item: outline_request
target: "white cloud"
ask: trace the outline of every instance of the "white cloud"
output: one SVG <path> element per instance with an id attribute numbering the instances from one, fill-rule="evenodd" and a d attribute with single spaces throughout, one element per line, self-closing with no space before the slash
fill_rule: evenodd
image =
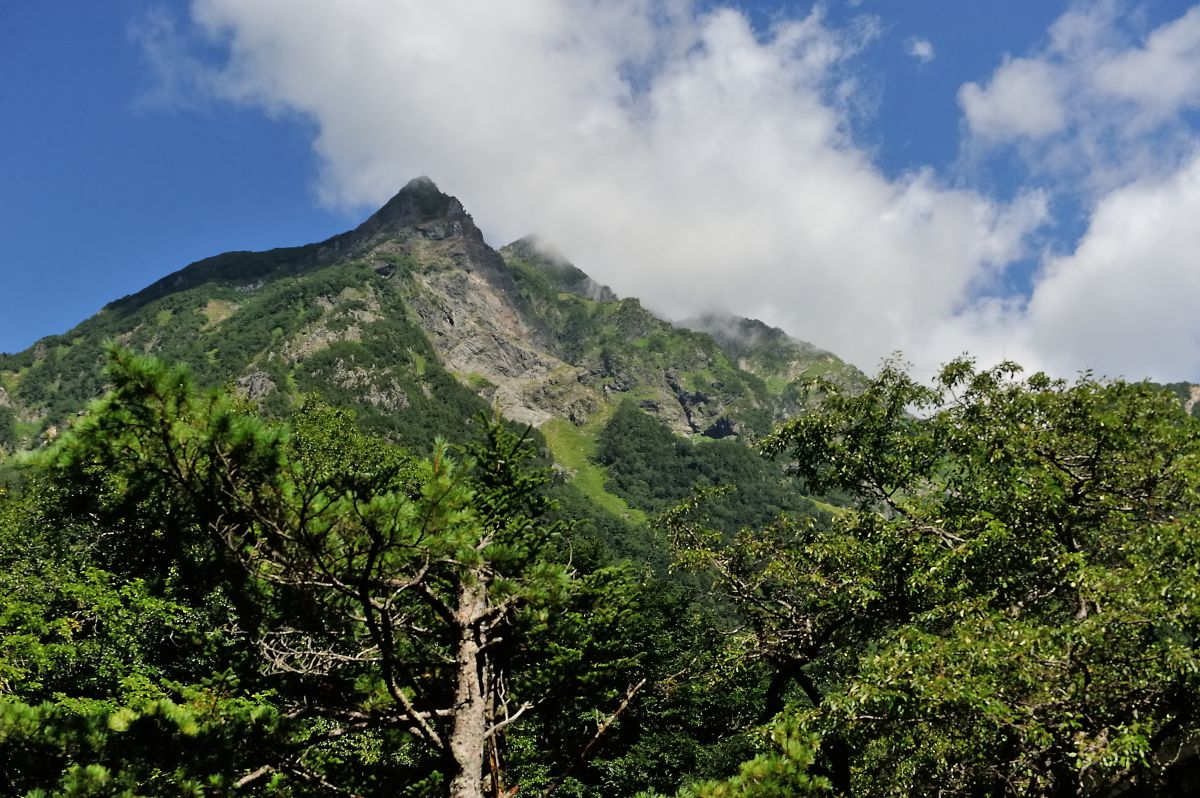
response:
<path id="1" fill-rule="evenodd" d="M 928 39 L 920 38 L 913 38 L 908 41 L 906 49 L 907 54 L 913 57 L 923 64 L 926 64 L 932 61 L 936 55 L 933 45 Z"/>
<path id="2" fill-rule="evenodd" d="M 1158 123 L 1183 111 L 1200 108 L 1200 7 L 1194 7 L 1178 19 L 1153 31 L 1143 45 L 1114 53 L 1099 64 L 1091 77 L 1091 83 L 1098 93 L 1133 104 L 1134 110 L 1134 124 L 1143 127 Z"/>
<path id="3" fill-rule="evenodd" d="M 1071 255 L 1048 260 L 1025 314 L 1032 344 L 1051 367 L 1062 370 L 1086 366 L 1133 378 L 1148 376 L 1166 380 L 1200 376 L 1200 241 L 1200 154 L 1168 178 L 1134 183 L 1107 195 L 1096 208 L 1087 232 Z"/>
<path id="4" fill-rule="evenodd" d="M 984 85 L 965 83 L 958 96 L 976 151 L 1012 144 L 1037 175 L 1053 179 L 1059 193 L 1075 193 L 1089 214 L 1088 229 L 1068 254 L 1044 255 L 1029 298 L 982 299 L 940 324 L 927 349 L 948 351 L 952 342 L 988 357 L 1009 356 L 1062 374 L 1089 368 L 1106 374 L 1174 380 L 1200 378 L 1200 261 L 1200 225 L 1200 137 L 1186 115 L 1200 108 L 1200 7 L 1194 7 L 1137 38 L 1131 30 L 1127 6 L 1119 0 L 1077 5 L 1052 24 L 1045 48 L 1024 58 L 1006 58 Z"/>
<path id="5" fill-rule="evenodd" d="M 1195 11 L 1133 43 L 1119 33 L 1116 2 L 1077 8 L 1054 24 L 1045 51 L 1005 61 L 988 80 L 960 90 L 969 134 L 988 148 L 1014 142 L 1047 171 L 1105 173 L 1093 186 L 1096 205 L 1090 228 L 1073 253 L 1046 259 L 1030 297 L 1005 295 L 1005 269 L 1026 253 L 1029 235 L 1049 218 L 1050 197 L 1029 189 L 1007 204 L 943 180 L 929 168 L 894 177 L 883 174 L 851 132 L 861 92 L 850 60 L 881 28 L 865 19 L 851 29 L 831 29 L 818 11 L 757 31 L 735 10 L 698 11 L 688 0 L 531 0 L 501 4 L 470 0 L 364 0 L 342 5 L 317 0 L 194 0 L 193 17 L 206 34 L 228 43 L 229 57 L 206 81 L 232 100 L 309 116 L 315 124 L 323 196 L 330 204 L 356 207 L 379 204 L 413 175 L 428 174 L 466 203 L 495 244 L 537 231 L 598 280 L 671 316 L 722 309 L 761 318 L 868 367 L 898 348 L 924 369 L 966 350 L 986 361 L 1008 356 L 1064 374 L 1089 367 L 1110 373 L 1177 379 L 1200 376 L 1196 328 L 1186 311 L 1200 302 L 1188 255 L 1199 251 L 1200 170 L 1179 115 L 1194 102 L 1188 71 Z M 1172 73 L 1152 85 L 1126 71 Z M 1156 158 L 1136 184 L 1128 179 L 1143 158 Z M 1179 133 L 1164 160 L 1164 130 Z"/>
<path id="6" fill-rule="evenodd" d="M 1008 60 L 994 74 L 986 86 L 966 82 L 960 89 L 959 100 L 971 130 L 984 139 L 1001 140 L 1023 137 L 1041 138 L 1062 130 L 1066 125 L 1067 111 L 1063 100 L 1068 86 L 1057 69 L 1044 61 L 1017 58 Z"/>
<path id="7" fill-rule="evenodd" d="M 1027 302 L 1016 300 L 985 300 L 973 305 L 964 313 L 944 321 L 928 342 L 929 350 L 951 354 L 966 348 L 988 360 L 1006 357 L 1065 376 L 1089 368 L 1105 375 L 1173 381 L 1200 377 L 1200 269 L 1197 262 L 1200 245 L 1200 151 L 1169 177 L 1139 181 L 1107 194 L 1097 205 L 1086 232 L 1071 254 L 1047 258 Z"/>
<path id="8" fill-rule="evenodd" d="M 742 14 L 725 8 L 701 13 L 682 0 L 535 0 L 501 4 L 460 0 L 367 0 L 345 5 L 313 0 L 196 0 L 193 16 L 210 34 L 227 37 L 231 53 L 222 75 L 227 96 L 269 108 L 299 111 L 316 121 L 324 197 L 334 204 L 380 203 L 412 175 L 427 173 L 466 203 L 497 244 L 532 231 L 545 236 L 594 277 L 664 313 L 681 316 L 718 308 L 761 317 L 869 367 L 894 348 L 916 349 L 939 321 L 961 309 L 1021 251 L 1026 234 L 1045 218 L 1045 202 L 1035 193 L 1009 206 L 943 183 L 928 169 L 889 180 L 850 136 L 848 96 L 854 84 L 846 62 L 879 27 L 863 24 L 850 31 L 832 30 L 817 11 L 756 33 Z"/>
<path id="9" fill-rule="evenodd" d="M 1136 18 L 1121 0 L 1077 4 L 1052 25 L 1046 46 L 1024 57 L 1006 59 L 983 84 L 968 82 L 960 88 L 959 99 L 968 128 L 977 144 L 986 148 L 1009 143 L 1040 173 L 1078 179 L 1086 189 L 1100 194 L 1148 174 L 1168 175 L 1190 151 L 1194 134 L 1184 115 L 1200 108 L 1200 7 L 1194 7 L 1139 38 L 1130 21 Z"/>

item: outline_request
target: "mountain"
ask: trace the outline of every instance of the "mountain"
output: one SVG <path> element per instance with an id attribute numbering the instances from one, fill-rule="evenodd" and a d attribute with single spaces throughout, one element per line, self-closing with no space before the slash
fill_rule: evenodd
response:
<path id="1" fill-rule="evenodd" d="M 859 389 L 866 384 L 865 375 L 833 354 L 790 336 L 781 329 L 772 327 L 758 320 L 723 314 L 712 313 L 678 322 L 680 326 L 710 335 L 728 356 L 742 369 L 762 379 L 773 396 L 777 421 L 800 412 L 806 403 L 805 386 L 818 379 L 831 382 L 849 390 Z"/>
<path id="2" fill-rule="evenodd" d="M 942 407 L 892 368 L 872 382 L 833 355 L 756 320 L 710 314 L 675 326 L 593 280 L 548 243 L 530 236 L 493 251 L 460 203 L 420 178 L 354 230 L 307 247 L 224 254 L 189 266 L 21 353 L 0 356 L 0 749 L 6 794 L 184 793 L 413 795 L 568 794 L 576 796 L 806 794 L 933 794 L 926 782 L 959 795 L 1021 794 L 1194 795 L 1200 727 L 1192 720 L 1198 619 L 1196 430 L 1151 388 L 1084 379 L 1072 386 L 979 373 L 953 407 Z M 50 438 L 103 389 L 106 340 L 188 364 L 200 384 L 230 386 L 275 423 L 226 396 L 211 403 L 175 383 L 176 370 L 125 361 L 126 391 L 99 405 L 54 454 L 23 469 L 3 454 Z M 490 405 L 532 425 L 537 458 L 554 457 L 556 472 L 524 472 L 525 442 L 493 425 L 490 453 L 458 469 L 379 444 L 378 435 L 424 452 L 434 436 L 468 441 Z M 820 376 L 849 390 L 783 436 L 791 475 L 746 444 L 806 403 L 805 383 Z M 1167 386 L 1196 414 L 1200 387 Z M 678 513 L 698 487 L 731 486 Z M 358 412 L 351 414 L 303 404 L 312 396 Z"/>
<path id="3" fill-rule="evenodd" d="M 800 384 L 816 375 L 854 383 L 862 374 L 832 355 L 756 321 L 709 316 L 677 327 L 593 280 L 549 244 L 531 236 L 494 251 L 460 202 L 419 177 L 353 230 L 312 245 L 259 252 L 233 252 L 196 262 L 107 307 L 65 334 L 43 339 L 24 352 L 0 356 L 0 429 L 0 446 L 29 446 L 48 436 L 103 391 L 103 346 L 109 340 L 189 366 L 201 384 L 228 384 L 269 414 L 282 414 L 308 393 L 356 410 L 365 426 L 394 441 L 425 447 L 434 436 L 461 437 L 465 420 L 495 405 L 509 419 L 541 428 L 557 458 L 572 468 L 586 468 L 596 434 L 626 399 L 679 435 L 727 438 L 761 435 L 800 406 Z"/>

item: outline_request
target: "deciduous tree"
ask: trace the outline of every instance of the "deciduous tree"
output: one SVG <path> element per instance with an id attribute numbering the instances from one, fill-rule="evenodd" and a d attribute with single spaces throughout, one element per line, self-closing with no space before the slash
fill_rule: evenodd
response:
<path id="1" fill-rule="evenodd" d="M 821 407 L 789 422 L 766 443 L 767 451 L 788 456 L 813 490 L 846 489 L 858 497 L 859 507 L 838 515 L 831 529 L 785 523 L 726 542 L 681 513 L 671 517 L 683 563 L 708 570 L 741 609 L 744 627 L 736 637 L 750 656 L 769 660 L 798 687 L 783 717 L 824 739 L 813 773 L 828 775 L 838 792 L 856 795 L 1110 795 L 1132 788 L 1148 792 L 1176 789 L 1195 767 L 1200 691 L 1200 515 L 1200 427 L 1169 393 L 1150 385 L 1082 378 L 1070 383 L 1037 374 L 1024 379 L 1011 363 L 979 372 L 965 359 L 946 366 L 932 387 L 919 384 L 889 364 L 863 393 L 851 396 L 824 385 Z"/>

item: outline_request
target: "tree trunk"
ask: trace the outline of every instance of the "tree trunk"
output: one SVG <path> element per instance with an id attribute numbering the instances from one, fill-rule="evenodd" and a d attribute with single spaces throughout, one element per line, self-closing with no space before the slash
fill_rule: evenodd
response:
<path id="1" fill-rule="evenodd" d="M 458 641 L 455 661 L 456 673 L 453 725 L 448 746 L 453 769 L 448 792 L 449 798 L 483 798 L 482 773 L 488 718 L 485 688 L 488 681 L 477 621 L 487 608 L 487 590 L 482 580 L 465 578 L 459 588 L 457 612 Z"/>

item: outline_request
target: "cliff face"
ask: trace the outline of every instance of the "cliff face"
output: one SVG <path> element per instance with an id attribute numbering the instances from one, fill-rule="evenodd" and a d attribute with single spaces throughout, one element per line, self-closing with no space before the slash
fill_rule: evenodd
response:
<path id="1" fill-rule="evenodd" d="M 418 177 L 356 229 L 314 245 L 256 253 L 229 253 L 195 263 L 110 306 L 66 334 L 45 339 L 23 353 L 0 356 L 0 401 L 16 420 L 16 437 L 30 446 L 103 391 L 103 345 L 107 339 L 189 365 L 202 384 L 229 384 L 269 412 L 282 412 L 309 393 L 356 408 L 368 423 L 396 439 L 415 442 L 456 430 L 464 418 L 492 404 L 514 420 L 540 426 L 555 419 L 581 427 L 605 418 L 621 399 L 629 398 L 680 434 L 724 437 L 763 432 L 797 407 L 789 392 L 797 382 L 819 373 L 857 374 L 837 358 L 749 320 L 711 321 L 677 328 L 594 281 L 547 244 L 531 236 L 494 251 L 459 201 Z"/>

